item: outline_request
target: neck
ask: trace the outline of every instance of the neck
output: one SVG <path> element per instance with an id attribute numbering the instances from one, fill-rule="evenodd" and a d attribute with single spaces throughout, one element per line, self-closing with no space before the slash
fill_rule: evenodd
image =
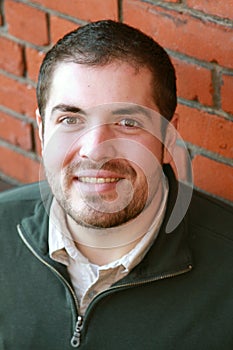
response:
<path id="1" fill-rule="evenodd" d="M 140 240 L 142 238 L 139 238 L 133 242 L 130 243 L 123 246 L 111 248 L 101 248 L 89 247 L 85 245 L 77 243 L 76 244 L 77 247 L 82 254 L 92 263 L 100 266 L 108 264 L 119 259 L 133 249 Z"/>

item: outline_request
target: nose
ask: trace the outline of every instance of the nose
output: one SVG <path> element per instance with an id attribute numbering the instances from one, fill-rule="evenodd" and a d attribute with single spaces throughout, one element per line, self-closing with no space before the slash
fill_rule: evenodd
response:
<path id="1" fill-rule="evenodd" d="M 111 130 L 111 125 L 102 125 L 94 127 L 89 130 L 81 137 L 80 142 L 79 156 L 82 158 L 88 158 L 94 161 L 102 161 L 100 160 L 115 158 L 116 156 L 116 149 L 114 145 L 114 136 Z"/>

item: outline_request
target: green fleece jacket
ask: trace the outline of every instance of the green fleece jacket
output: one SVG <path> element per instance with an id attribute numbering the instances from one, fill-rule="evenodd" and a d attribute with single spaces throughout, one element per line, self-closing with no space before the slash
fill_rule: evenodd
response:
<path id="1" fill-rule="evenodd" d="M 169 203 L 166 216 L 158 237 L 153 246 L 140 264 L 136 266 L 130 274 L 103 292 L 96 296 L 89 306 L 83 318 L 79 318 L 78 303 L 68 274 L 65 266 L 50 259 L 48 251 L 48 212 L 52 196 L 41 202 L 39 184 L 30 185 L 1 194 L 0 205 L 0 350 L 67 350 L 76 347 L 81 350 L 225 350 L 233 350 L 233 208 L 196 192 L 193 193 L 192 201 L 185 217 L 176 229 L 170 234 L 165 233 L 165 227 L 174 202 L 173 194 L 174 180 L 170 181 Z"/>

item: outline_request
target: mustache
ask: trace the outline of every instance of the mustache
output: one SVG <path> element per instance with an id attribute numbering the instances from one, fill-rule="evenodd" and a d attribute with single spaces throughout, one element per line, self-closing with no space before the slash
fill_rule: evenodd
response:
<path id="1" fill-rule="evenodd" d="M 93 162 L 87 159 L 88 160 L 83 160 L 75 162 L 72 163 L 68 165 L 66 170 L 66 174 L 71 176 L 79 172 L 80 171 L 92 170 L 96 171 L 101 170 L 111 171 L 112 172 L 130 176 L 136 176 L 136 172 L 132 165 L 125 159 L 122 159 L 118 158 L 120 159 L 109 160 L 101 163 Z"/>

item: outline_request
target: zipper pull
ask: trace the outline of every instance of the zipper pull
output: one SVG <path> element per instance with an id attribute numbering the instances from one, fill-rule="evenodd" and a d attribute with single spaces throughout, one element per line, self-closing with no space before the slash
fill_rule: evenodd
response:
<path id="1" fill-rule="evenodd" d="M 81 332 L 82 328 L 82 322 L 83 320 L 81 316 L 78 316 L 78 318 L 75 328 L 73 336 L 71 340 L 71 346 L 75 348 L 79 347 L 80 343 Z"/>

